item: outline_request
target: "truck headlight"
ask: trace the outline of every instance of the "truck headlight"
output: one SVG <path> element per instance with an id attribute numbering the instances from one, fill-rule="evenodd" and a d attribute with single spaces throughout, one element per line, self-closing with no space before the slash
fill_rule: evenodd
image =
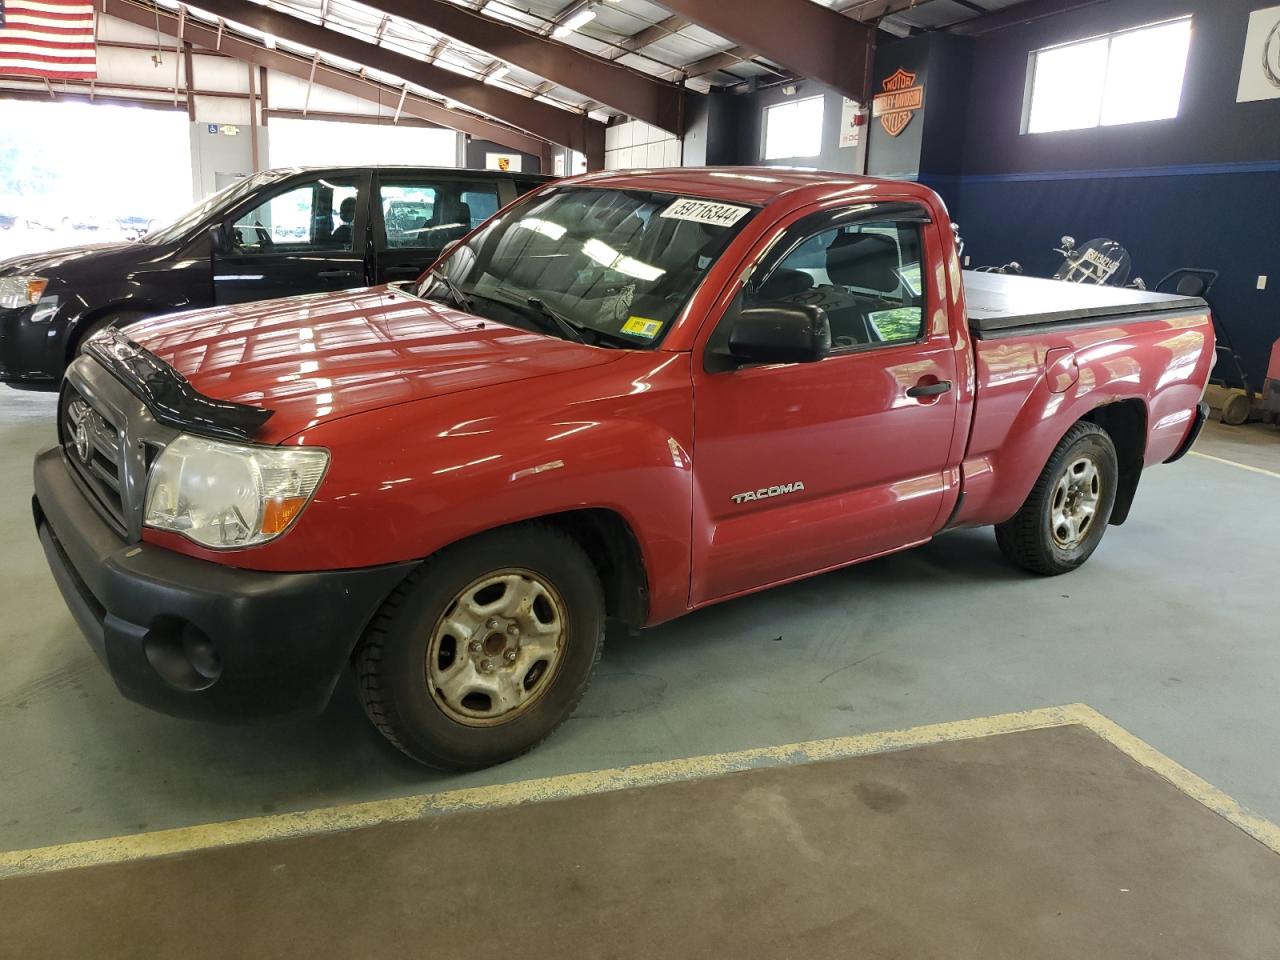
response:
<path id="1" fill-rule="evenodd" d="M 19 309 L 38 303 L 41 299 L 48 284 L 48 279 L 35 276 L 11 276 L 0 278 L 0 308 L 11 309 Z"/>
<path id="2" fill-rule="evenodd" d="M 321 448 L 248 446 L 182 434 L 162 450 L 151 469 L 147 487 L 144 523 L 153 528 L 177 532 L 204 546 L 217 549 L 237 548 L 265 543 L 287 530 L 313 496 L 328 466 L 329 453 Z"/>

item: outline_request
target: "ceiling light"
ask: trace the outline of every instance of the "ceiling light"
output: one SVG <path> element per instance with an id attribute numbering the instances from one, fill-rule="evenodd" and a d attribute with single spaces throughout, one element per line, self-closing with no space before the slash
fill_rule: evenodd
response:
<path id="1" fill-rule="evenodd" d="M 485 77 L 485 82 L 493 83 L 505 77 L 510 71 L 510 67 L 506 64 L 500 64 L 489 72 Z"/>
<path id="2" fill-rule="evenodd" d="M 591 7 L 584 7 L 574 14 L 553 30 L 553 38 L 562 39 L 596 18 L 596 11 Z"/>

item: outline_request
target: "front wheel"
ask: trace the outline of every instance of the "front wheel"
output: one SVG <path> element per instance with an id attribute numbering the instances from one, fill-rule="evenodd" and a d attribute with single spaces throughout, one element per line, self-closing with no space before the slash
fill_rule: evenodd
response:
<path id="1" fill-rule="evenodd" d="M 554 526 L 529 524 L 482 535 L 447 548 L 426 562 L 391 595 L 373 621 L 354 659 L 360 695 L 368 718 L 391 743 L 420 763 L 446 770 L 475 769 L 512 759 L 537 745 L 571 714 L 587 688 L 601 651 L 605 629 L 605 608 L 600 581 L 589 558 L 576 542 Z"/>
<path id="2" fill-rule="evenodd" d="M 1117 456 L 1111 437 L 1097 424 L 1082 421 L 1073 426 L 1055 449 L 1026 502 L 1013 518 L 995 527 L 997 542 L 1004 556 L 1017 565 L 1041 575 L 1056 575 L 1074 570 L 1086 561 L 1097 547 L 1104 533 L 1114 505 L 1119 475 Z"/>
<path id="3" fill-rule="evenodd" d="M 70 361 L 84 353 L 84 346 L 93 336 L 110 326 L 122 327 L 141 319 L 147 315 L 136 311 L 122 311 L 95 319 L 79 330 L 75 332 Z"/>

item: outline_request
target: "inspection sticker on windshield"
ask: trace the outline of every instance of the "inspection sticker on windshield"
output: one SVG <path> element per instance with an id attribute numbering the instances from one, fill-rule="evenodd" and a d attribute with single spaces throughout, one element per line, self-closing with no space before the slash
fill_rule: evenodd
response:
<path id="1" fill-rule="evenodd" d="M 684 220 L 726 227 L 734 224 L 749 212 L 751 208 L 705 200 L 682 198 L 675 201 L 659 215 L 663 218 Z"/>
<path id="2" fill-rule="evenodd" d="M 652 340 L 661 330 L 663 325 L 661 321 L 634 316 L 629 317 L 621 328 L 623 333 Z"/>

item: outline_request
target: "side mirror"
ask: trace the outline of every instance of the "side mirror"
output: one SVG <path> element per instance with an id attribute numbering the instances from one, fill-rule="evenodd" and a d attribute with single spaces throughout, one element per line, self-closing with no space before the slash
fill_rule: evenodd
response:
<path id="1" fill-rule="evenodd" d="M 827 356 L 831 348 L 830 326 L 825 311 L 815 306 L 780 304 L 744 309 L 733 318 L 728 340 L 728 354 L 738 363 L 806 363 L 819 361 Z"/>
<path id="2" fill-rule="evenodd" d="M 228 246 L 226 232 L 222 224 L 216 224 L 208 228 L 208 235 L 211 248 L 214 254 L 219 256 L 224 255 L 228 252 L 229 244 Z"/>

